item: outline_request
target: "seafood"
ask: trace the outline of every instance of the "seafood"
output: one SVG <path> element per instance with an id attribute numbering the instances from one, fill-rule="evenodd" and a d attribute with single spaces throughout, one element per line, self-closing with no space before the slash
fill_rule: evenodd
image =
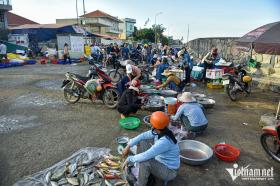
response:
<path id="1" fill-rule="evenodd" d="M 128 182 L 123 180 L 120 181 L 114 184 L 114 186 L 122 186 L 126 184 L 128 184 Z"/>
<path id="2" fill-rule="evenodd" d="M 66 171 L 66 168 L 64 167 L 61 169 L 56 170 L 51 176 L 50 179 L 52 181 L 57 181 L 61 179 L 64 175 Z"/>
<path id="3" fill-rule="evenodd" d="M 67 177 L 69 178 L 66 178 L 68 182 L 69 183 L 75 186 L 78 186 L 79 184 L 79 183 L 78 179 L 73 177 L 71 178 Z"/>
<path id="4" fill-rule="evenodd" d="M 50 183 L 51 179 L 51 172 L 48 172 L 45 177 L 45 181 L 46 183 Z"/>
<path id="5" fill-rule="evenodd" d="M 112 161 L 113 160 L 107 159 L 105 160 L 106 164 L 107 164 L 112 167 L 116 167 L 121 165 L 120 164 Z"/>
<path id="6" fill-rule="evenodd" d="M 59 186 L 59 184 L 53 181 L 50 182 L 51 186 Z"/>

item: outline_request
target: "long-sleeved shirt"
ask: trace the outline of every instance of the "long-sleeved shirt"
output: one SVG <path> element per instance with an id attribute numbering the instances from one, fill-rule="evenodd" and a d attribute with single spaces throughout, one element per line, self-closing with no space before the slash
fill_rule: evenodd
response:
<path id="1" fill-rule="evenodd" d="M 209 53 L 205 54 L 207 55 L 203 57 L 205 58 L 202 59 L 202 62 L 213 63 L 217 63 L 215 62 L 219 61 L 220 58 L 219 55 L 215 56 L 214 57 L 210 51 Z"/>
<path id="2" fill-rule="evenodd" d="M 180 155 L 179 148 L 178 144 L 174 144 L 172 140 L 165 136 L 158 139 L 158 136 L 153 134 L 151 130 L 146 132 L 145 132 L 130 140 L 128 144 L 131 147 L 138 144 L 140 141 L 145 140 L 154 139 L 154 143 L 151 148 L 146 151 L 141 153 L 134 156 L 129 156 L 127 159 L 128 162 L 137 163 L 143 162 L 149 160 L 153 158 L 161 163 L 165 165 L 170 169 L 176 170 L 179 169 L 180 163 Z"/>
<path id="3" fill-rule="evenodd" d="M 201 107 L 198 103 L 194 102 L 190 102 L 192 103 L 185 103 L 183 104 L 179 107 L 177 112 L 175 116 L 171 116 L 172 121 L 173 120 L 177 120 L 182 114 L 187 117 L 190 122 L 191 126 L 195 126 L 194 127 L 206 125 L 208 122 L 208 121 L 205 116 Z"/>

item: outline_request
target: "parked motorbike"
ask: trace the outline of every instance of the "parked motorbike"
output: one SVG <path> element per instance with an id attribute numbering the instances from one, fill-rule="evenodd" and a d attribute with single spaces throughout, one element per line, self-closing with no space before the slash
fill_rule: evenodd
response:
<path id="1" fill-rule="evenodd" d="M 86 77 L 80 76 L 80 75 L 68 72 L 65 74 L 66 78 L 63 82 L 62 86 L 61 86 L 64 90 L 64 96 L 66 101 L 73 104 L 79 102 L 80 98 L 92 100 L 90 101 L 95 102 L 98 98 L 98 100 L 102 100 L 105 105 L 109 108 L 114 108 L 117 106 L 119 99 L 119 93 L 116 88 L 112 83 L 112 81 L 110 77 L 101 70 L 93 63 L 91 64 L 93 66 L 91 67 L 92 71 L 97 73 L 98 79 L 98 83 L 94 83 L 97 81 L 93 80 L 94 76 L 94 74 L 88 74 L 90 75 Z M 96 86 L 94 87 L 96 91 L 91 91 L 93 90 L 89 88 L 93 86 Z"/>
<path id="2" fill-rule="evenodd" d="M 247 74 L 246 70 L 244 69 L 245 65 L 238 65 L 234 67 L 234 73 L 230 74 L 231 73 L 227 73 L 223 75 L 223 85 L 225 86 L 225 90 L 227 94 L 232 101 L 236 101 L 238 93 L 240 93 L 245 92 L 247 96 L 248 95 L 251 93 L 251 86 L 252 78 L 248 75 Z"/>
<path id="3" fill-rule="evenodd" d="M 126 74 L 126 68 L 122 61 L 117 60 L 116 65 L 116 69 L 111 70 L 108 75 L 109 75 L 112 80 L 113 83 L 117 83 L 121 81 L 121 80 Z M 139 66 L 140 70 L 141 68 L 141 73 L 140 82 L 144 84 L 149 82 L 149 75 L 152 75 L 150 67 L 146 66 Z"/>
<path id="4" fill-rule="evenodd" d="M 275 126 L 266 126 L 262 128 L 263 132 L 260 139 L 262 145 L 267 154 L 275 160 L 280 163 L 280 122 L 277 122 L 279 123 Z"/>

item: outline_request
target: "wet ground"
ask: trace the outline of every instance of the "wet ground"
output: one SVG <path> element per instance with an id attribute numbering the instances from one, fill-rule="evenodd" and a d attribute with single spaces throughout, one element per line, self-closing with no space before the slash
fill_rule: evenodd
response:
<path id="1" fill-rule="evenodd" d="M 68 71 L 86 74 L 89 65 L 83 64 L 77 65 L 36 65 L 5 69 L 1 69 L 0 76 L 0 185 L 9 186 L 25 176 L 38 172 L 69 156 L 80 149 L 86 147 L 107 147 L 112 149 L 113 153 L 116 153 L 116 147 L 115 138 L 119 136 L 127 136 L 132 137 L 148 129 L 144 124 L 136 130 L 128 131 L 120 128 L 118 124 L 119 114 L 114 110 L 107 109 L 100 101 L 94 104 L 87 100 L 82 100 L 74 105 L 70 105 L 65 102 L 60 87 L 64 77 L 64 73 Z M 201 92 L 211 96 L 217 101 L 214 108 L 206 111 L 210 126 L 202 136 L 198 136 L 196 139 L 207 144 L 212 147 L 217 143 L 224 142 L 234 145 L 242 151 L 237 163 L 239 168 L 249 166 L 250 168 L 267 169 L 273 168 L 273 180 L 259 181 L 245 181 L 238 177 L 234 182 L 225 168 L 233 168 L 233 163 L 227 163 L 213 157 L 210 162 L 202 166 L 190 166 L 182 163 L 177 178 L 169 185 L 279 185 L 280 179 L 280 164 L 270 159 L 263 150 L 259 140 L 261 133 L 258 123 L 261 115 L 265 113 L 275 112 L 280 95 L 275 93 L 265 92 L 255 89 L 250 97 L 241 97 L 239 102 L 232 103 L 222 90 L 210 90 L 203 87 L 198 87 L 191 90 Z M 148 112 L 139 112 L 139 118 L 145 116 Z"/>

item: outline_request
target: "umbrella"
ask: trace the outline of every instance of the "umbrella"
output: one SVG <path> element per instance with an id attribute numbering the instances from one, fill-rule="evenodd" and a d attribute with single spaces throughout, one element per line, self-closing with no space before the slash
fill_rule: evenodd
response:
<path id="1" fill-rule="evenodd" d="M 266 54 L 276 55 L 280 55 L 280 21 L 278 22 L 271 23 L 260 27 L 248 33 L 239 39 L 235 41 L 238 49 L 254 49 L 257 53 Z"/>

